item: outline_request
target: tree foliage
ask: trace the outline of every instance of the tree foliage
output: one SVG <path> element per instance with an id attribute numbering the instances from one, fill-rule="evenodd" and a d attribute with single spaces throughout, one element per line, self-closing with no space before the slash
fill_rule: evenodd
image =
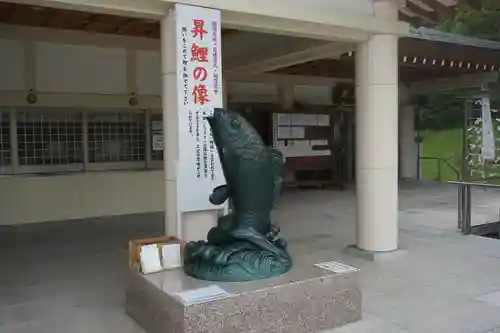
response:
<path id="1" fill-rule="evenodd" d="M 418 96 L 415 101 L 415 107 L 417 111 L 416 118 L 417 116 L 416 127 L 419 130 L 439 130 L 462 127 L 463 122 L 464 100 L 459 98 L 451 93 L 441 93 L 437 94 L 429 94 Z"/>
<path id="2" fill-rule="evenodd" d="M 442 30 L 462 35 L 500 41 L 500 0 L 483 0 L 480 9 L 475 9 L 469 6 L 459 6 L 456 10 L 454 16 L 438 25 L 438 28 Z"/>
<path id="3" fill-rule="evenodd" d="M 475 9 L 469 6 L 460 6 L 456 9 L 453 17 L 442 22 L 437 27 L 438 29 L 457 34 L 491 40 L 500 41 L 500 0 L 482 0 L 481 8 Z M 463 100 L 451 93 L 431 93 L 416 99 L 416 107 L 418 111 L 418 125 L 419 129 L 436 129 L 434 130 L 461 127 L 463 120 Z"/>

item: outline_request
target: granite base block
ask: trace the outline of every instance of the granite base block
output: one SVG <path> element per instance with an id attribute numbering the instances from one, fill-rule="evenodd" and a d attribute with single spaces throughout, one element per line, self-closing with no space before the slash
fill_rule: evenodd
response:
<path id="1" fill-rule="evenodd" d="M 332 329 L 361 319 L 361 292 L 359 286 L 359 271 L 336 273 L 311 265 L 297 265 L 289 272 L 277 278 L 241 283 L 218 283 L 196 280 L 185 275 L 180 268 L 148 275 L 130 272 L 126 298 L 126 313 L 149 333 L 237 333 L 250 332 L 289 333 L 316 332 Z M 182 298 L 181 293 L 215 285 L 226 291 L 226 295 L 213 299 L 188 303 Z"/>

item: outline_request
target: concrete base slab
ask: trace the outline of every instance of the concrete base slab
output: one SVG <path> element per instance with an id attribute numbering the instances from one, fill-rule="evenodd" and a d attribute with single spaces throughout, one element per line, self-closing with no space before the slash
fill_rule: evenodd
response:
<path id="1" fill-rule="evenodd" d="M 333 329 L 361 319 L 361 292 L 359 286 L 359 270 L 346 270 L 336 273 L 330 270 L 311 265 L 299 264 L 289 272 L 277 278 L 241 283 L 217 283 L 193 279 L 185 275 L 181 269 L 176 269 L 148 275 L 130 272 L 126 298 L 126 313 L 149 333 L 237 333 L 248 332 L 291 333 L 314 332 Z M 204 300 L 186 301 L 187 294 L 210 286 L 216 286 L 228 293 Z"/>
<path id="2" fill-rule="evenodd" d="M 344 253 L 373 262 L 378 261 L 397 259 L 406 254 L 406 250 L 400 249 L 393 251 L 382 252 L 370 251 L 363 250 L 356 247 L 356 245 L 351 245 L 346 247 Z"/>

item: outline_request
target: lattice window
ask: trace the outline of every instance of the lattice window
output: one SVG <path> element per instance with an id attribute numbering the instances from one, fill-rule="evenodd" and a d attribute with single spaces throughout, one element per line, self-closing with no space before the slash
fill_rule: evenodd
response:
<path id="1" fill-rule="evenodd" d="M 163 161 L 163 148 L 164 132 L 162 120 L 162 114 L 153 114 L 150 119 L 151 123 L 151 161 Z"/>
<path id="2" fill-rule="evenodd" d="M 89 161 L 91 163 L 128 162 L 138 162 L 145 161 L 145 113 L 123 112 L 90 112 L 88 117 L 89 121 L 88 126 L 88 139 Z"/>
<path id="3" fill-rule="evenodd" d="M 0 110 L 0 173 L 3 173 L 7 171 L 6 168 L 10 166 L 12 157 L 11 153 L 10 126 L 10 119 L 8 110 Z"/>
<path id="4" fill-rule="evenodd" d="M 45 109 L 31 109 L 19 113 L 17 121 L 17 133 L 19 164 L 21 166 L 42 166 L 71 165 L 83 163 L 82 122 L 81 112 L 79 110 Z"/>

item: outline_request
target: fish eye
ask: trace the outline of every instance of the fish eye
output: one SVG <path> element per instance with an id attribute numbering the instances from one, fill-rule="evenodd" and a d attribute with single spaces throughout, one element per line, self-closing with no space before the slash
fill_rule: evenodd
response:
<path id="1" fill-rule="evenodd" d="M 232 119 L 231 122 L 231 126 L 234 127 L 238 127 L 239 123 L 240 122 L 236 119 Z"/>

